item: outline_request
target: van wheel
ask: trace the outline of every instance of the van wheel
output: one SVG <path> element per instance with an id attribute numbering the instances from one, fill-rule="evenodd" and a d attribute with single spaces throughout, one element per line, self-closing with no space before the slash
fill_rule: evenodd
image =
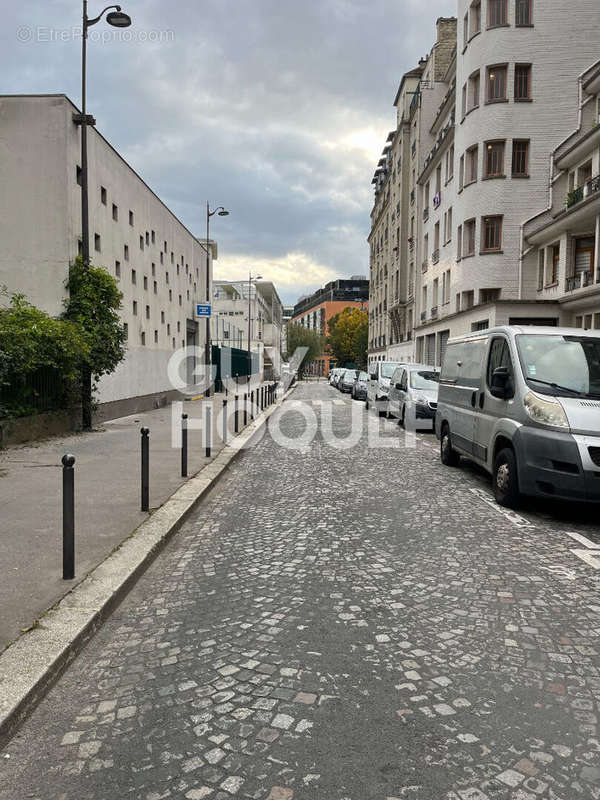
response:
<path id="1" fill-rule="evenodd" d="M 493 490 L 495 498 L 499 505 L 510 508 L 514 508 L 518 507 L 520 499 L 520 494 L 518 486 L 518 479 L 516 459 L 513 450 L 509 448 L 504 448 L 497 455 L 494 462 L 493 475 Z"/>
<path id="2" fill-rule="evenodd" d="M 440 455 L 442 463 L 446 466 L 455 467 L 459 465 L 460 461 L 460 456 L 452 447 L 449 425 L 444 425 L 441 436 L 440 445 Z"/>

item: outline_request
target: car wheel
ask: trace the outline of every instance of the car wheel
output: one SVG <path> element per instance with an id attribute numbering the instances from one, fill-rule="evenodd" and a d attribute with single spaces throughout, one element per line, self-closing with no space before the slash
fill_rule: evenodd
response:
<path id="1" fill-rule="evenodd" d="M 453 449 L 451 439 L 450 430 L 448 425 L 444 425 L 441 436 L 440 445 L 440 455 L 442 463 L 446 466 L 455 467 L 459 465 L 460 461 L 460 455 Z"/>
<path id="2" fill-rule="evenodd" d="M 504 448 L 497 455 L 494 461 L 493 476 L 493 490 L 495 498 L 499 505 L 511 508 L 516 508 L 519 504 L 520 498 L 520 494 L 518 486 L 518 480 L 517 467 L 515 455 L 511 448 Z"/>

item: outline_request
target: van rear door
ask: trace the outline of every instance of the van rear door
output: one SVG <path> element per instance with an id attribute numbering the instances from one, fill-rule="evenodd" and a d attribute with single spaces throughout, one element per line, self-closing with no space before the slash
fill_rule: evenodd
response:
<path id="1" fill-rule="evenodd" d="M 500 333 L 492 337 L 487 355 L 486 366 L 481 388 L 477 395 L 477 412 L 475 434 L 474 457 L 485 464 L 488 460 L 489 450 L 491 446 L 491 440 L 497 420 L 510 415 L 508 407 L 514 396 L 514 369 L 509 340 Z M 505 399 L 495 397 L 491 394 L 490 389 L 494 370 L 501 367 L 508 369 L 513 392 Z"/>
<path id="2" fill-rule="evenodd" d="M 459 342 L 448 344 L 440 384 L 438 408 L 443 402 L 445 415 L 449 425 L 453 445 L 468 455 L 472 455 L 474 450 L 477 396 L 481 384 L 487 340 L 486 336 Z"/>

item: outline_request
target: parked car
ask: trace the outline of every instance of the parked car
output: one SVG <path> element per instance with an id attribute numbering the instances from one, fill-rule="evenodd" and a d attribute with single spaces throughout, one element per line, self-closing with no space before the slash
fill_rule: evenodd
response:
<path id="1" fill-rule="evenodd" d="M 369 377 L 368 373 L 360 370 L 354 383 L 351 395 L 354 400 L 367 400 L 367 388 Z"/>
<path id="2" fill-rule="evenodd" d="M 338 385 L 339 390 L 343 393 L 351 393 L 353 389 L 354 384 L 358 374 L 358 371 L 354 369 L 346 369 L 339 378 Z"/>
<path id="3" fill-rule="evenodd" d="M 372 363 L 369 367 L 369 380 L 367 388 L 367 394 L 366 405 L 367 409 L 374 405 L 377 409 L 380 415 L 388 413 L 387 404 L 391 378 L 396 368 L 407 365 L 396 362 L 386 361 L 379 361 Z"/>
<path id="4" fill-rule="evenodd" d="M 337 387 L 337 383 L 341 375 L 345 370 L 342 368 L 334 368 L 331 372 L 329 381 L 330 385 Z"/>
<path id="5" fill-rule="evenodd" d="M 397 417 L 402 425 L 412 430 L 419 429 L 433 430 L 433 425 L 437 404 L 440 370 L 434 366 L 413 364 L 397 368 L 392 376 L 388 402 L 389 415 Z"/>
<path id="6" fill-rule="evenodd" d="M 522 495 L 600 502 L 600 332 L 566 328 L 506 326 L 449 340 L 441 373 L 435 431 L 440 441 L 441 461 L 448 466 L 457 466 L 462 454 L 491 472 L 495 499 L 502 505 L 516 508 Z"/>

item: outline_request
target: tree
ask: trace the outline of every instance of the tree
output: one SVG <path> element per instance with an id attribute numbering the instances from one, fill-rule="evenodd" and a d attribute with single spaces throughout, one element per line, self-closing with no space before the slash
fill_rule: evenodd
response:
<path id="1" fill-rule="evenodd" d="M 287 340 L 287 349 L 286 360 L 290 360 L 298 348 L 308 348 L 308 350 L 298 367 L 298 378 L 302 377 L 308 365 L 321 355 L 324 344 L 324 337 L 315 331 L 293 323 L 288 323 L 286 330 Z"/>
<path id="2" fill-rule="evenodd" d="M 355 364 L 360 367 L 364 367 L 367 362 L 368 332 L 368 312 L 354 307 L 347 307 L 330 319 L 328 323 L 329 335 L 327 341 L 328 346 L 338 365 L 349 364 Z"/>

